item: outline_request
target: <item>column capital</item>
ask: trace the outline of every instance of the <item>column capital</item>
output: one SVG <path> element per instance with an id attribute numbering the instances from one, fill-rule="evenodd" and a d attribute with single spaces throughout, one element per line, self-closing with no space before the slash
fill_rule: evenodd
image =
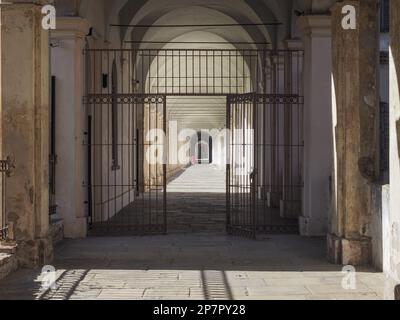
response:
<path id="1" fill-rule="evenodd" d="M 325 37 L 331 37 L 331 15 L 307 15 L 305 16 L 301 16 L 298 21 L 298 24 L 302 32 L 307 35 Z"/>
<path id="2" fill-rule="evenodd" d="M 51 38 L 60 39 L 69 39 L 84 38 L 89 32 L 90 28 L 90 24 L 86 19 L 79 17 L 57 17 L 57 28 L 51 31 Z"/>

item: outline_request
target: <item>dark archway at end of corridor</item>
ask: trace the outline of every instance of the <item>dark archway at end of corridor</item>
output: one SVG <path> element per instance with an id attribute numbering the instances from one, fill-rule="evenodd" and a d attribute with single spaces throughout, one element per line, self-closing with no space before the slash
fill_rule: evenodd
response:
<path id="1" fill-rule="evenodd" d="M 197 152 L 197 158 L 196 156 L 197 163 L 202 164 L 212 164 L 213 162 L 213 138 L 210 136 L 203 138 L 202 135 L 202 131 L 198 132 L 198 142 L 196 150 Z"/>

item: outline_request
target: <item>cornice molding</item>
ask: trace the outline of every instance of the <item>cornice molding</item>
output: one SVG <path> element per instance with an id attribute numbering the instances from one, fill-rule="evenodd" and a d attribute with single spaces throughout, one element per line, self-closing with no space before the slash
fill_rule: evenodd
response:
<path id="1" fill-rule="evenodd" d="M 303 41 L 300 39 L 290 38 L 292 39 L 288 39 L 284 40 L 285 46 L 286 49 L 291 50 L 299 50 L 303 49 Z"/>
<path id="2" fill-rule="evenodd" d="M 298 20 L 298 24 L 302 32 L 305 34 L 313 36 L 322 36 L 320 37 L 327 36 L 325 37 L 331 36 L 332 28 L 332 19 L 330 15 L 309 15 L 307 16 L 301 16 Z"/>

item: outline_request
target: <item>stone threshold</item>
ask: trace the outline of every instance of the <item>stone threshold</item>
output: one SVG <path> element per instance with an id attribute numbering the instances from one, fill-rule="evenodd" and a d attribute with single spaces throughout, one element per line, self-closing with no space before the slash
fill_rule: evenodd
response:
<path id="1" fill-rule="evenodd" d="M 4 278 L 10 274 L 18 269 L 18 263 L 16 255 L 16 250 L 17 246 L 15 245 L 0 245 L 0 280 Z"/>

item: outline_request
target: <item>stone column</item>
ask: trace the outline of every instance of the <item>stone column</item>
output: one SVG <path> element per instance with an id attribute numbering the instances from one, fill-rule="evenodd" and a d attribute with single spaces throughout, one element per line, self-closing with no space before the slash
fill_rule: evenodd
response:
<path id="1" fill-rule="evenodd" d="M 389 299 L 393 299 L 394 286 L 400 283 L 400 196 L 400 103 L 400 40 L 399 36 L 400 24 L 400 1 L 390 1 L 390 18 L 391 20 L 390 27 L 390 113 L 390 198 L 389 221 L 387 229 L 383 231 L 388 241 L 384 245 L 384 271 L 388 276 L 387 288 L 386 292 Z"/>
<path id="2" fill-rule="evenodd" d="M 42 22 L 41 5 L 45 1 L 14 1 L 14 4 L 1 4 L 1 86 L 0 99 L 2 115 L 3 157 L 9 156 L 14 159 L 15 168 L 11 176 L 7 181 L 6 200 L 8 221 L 12 230 L 10 239 L 18 244 L 17 253 L 20 265 L 28 267 L 41 267 L 50 261 L 52 257 L 52 246 L 49 236 L 48 162 L 49 158 L 48 142 L 49 138 L 48 127 L 49 81 L 49 45 L 48 32 L 42 29 Z"/>
<path id="3" fill-rule="evenodd" d="M 328 238 L 328 256 L 333 263 L 359 265 L 370 263 L 372 254 L 370 233 L 371 216 L 374 212 L 373 197 L 374 184 L 377 180 L 379 175 L 379 145 L 378 141 L 379 105 L 379 82 L 378 78 L 379 58 L 379 19 L 378 0 L 340 1 L 332 9 L 332 20 L 333 70 L 332 74 L 333 94 L 332 102 L 333 107 L 334 153 L 334 167 L 332 179 L 332 213 Z M 356 29 L 345 30 L 342 26 L 343 15 L 342 11 L 343 5 L 352 5 L 356 10 Z"/>
<path id="4" fill-rule="evenodd" d="M 87 21 L 79 17 L 58 17 L 57 22 L 57 29 L 51 32 L 51 41 L 53 45 L 51 52 L 51 66 L 52 74 L 56 80 L 56 152 L 57 156 L 56 175 L 56 194 L 57 212 L 64 221 L 64 235 L 68 238 L 76 238 L 85 237 L 87 233 L 87 209 L 85 204 L 86 194 L 83 182 L 87 180 L 85 150 L 82 144 L 87 119 L 82 101 L 84 93 L 84 57 L 85 37 L 89 31 L 89 25 Z"/>
<path id="5" fill-rule="evenodd" d="M 331 15 L 312 15 L 299 18 L 299 24 L 303 34 L 304 52 L 304 96 L 305 100 L 304 109 L 304 157 L 303 161 L 304 173 L 304 182 L 302 216 L 300 218 L 300 231 L 302 235 L 311 236 L 319 236 L 326 235 L 329 205 L 329 178 L 331 174 L 333 149 L 332 132 L 332 126 L 331 77 L 332 69 L 331 46 Z"/>

